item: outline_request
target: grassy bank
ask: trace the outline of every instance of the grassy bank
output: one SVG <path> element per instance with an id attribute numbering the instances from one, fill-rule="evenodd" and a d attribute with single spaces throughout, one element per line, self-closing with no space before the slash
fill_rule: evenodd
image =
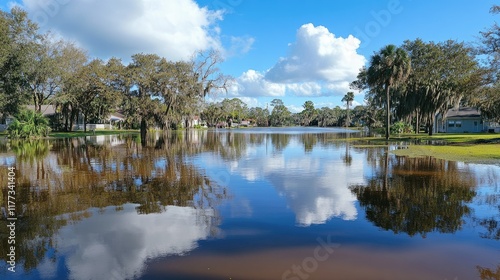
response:
<path id="1" fill-rule="evenodd" d="M 400 149 L 393 151 L 393 153 L 400 156 L 419 157 L 431 156 L 436 158 L 454 161 L 485 163 L 500 163 L 500 144 L 476 144 L 472 145 L 410 145 L 405 149 Z"/>
<path id="2" fill-rule="evenodd" d="M 396 137 L 390 141 L 401 141 L 408 142 L 407 149 L 400 149 L 393 151 L 394 154 L 402 156 L 417 157 L 430 156 L 442 159 L 456 161 L 471 162 L 494 163 L 500 163 L 500 134 L 495 134 L 478 133 L 480 134 L 439 134 L 431 136 L 425 135 L 403 135 Z"/>
<path id="3" fill-rule="evenodd" d="M 484 133 L 475 133 L 473 134 L 469 133 L 464 134 L 438 134 L 431 136 L 422 134 L 418 135 L 412 134 L 407 134 L 398 136 L 394 136 L 394 140 L 402 139 L 406 139 L 409 141 L 413 140 L 428 141 L 442 141 L 445 143 L 462 143 L 475 144 L 487 142 L 496 142 L 500 141 L 500 134 Z"/>
<path id="4" fill-rule="evenodd" d="M 436 158 L 454 161 L 486 163 L 500 163 L 500 134 L 482 133 L 473 134 L 468 133 L 466 134 L 438 134 L 431 136 L 424 134 L 417 135 L 413 134 L 392 135 L 388 141 L 383 137 L 356 137 L 344 139 L 331 139 L 331 141 L 349 141 L 352 145 L 352 147 L 365 148 L 385 146 L 389 145 L 401 148 L 391 152 L 399 156 L 420 157 L 431 156 Z"/>

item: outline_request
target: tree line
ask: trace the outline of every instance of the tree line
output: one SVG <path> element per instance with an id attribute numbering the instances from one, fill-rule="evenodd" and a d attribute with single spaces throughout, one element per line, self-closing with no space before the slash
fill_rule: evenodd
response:
<path id="1" fill-rule="evenodd" d="M 426 42 L 420 39 L 405 41 L 401 46 L 387 45 L 372 56 L 368 66 L 361 69 L 356 81 L 351 83 L 351 88 L 366 92 L 366 98 L 367 106 L 376 110 L 385 109 L 384 121 L 386 138 L 389 138 L 390 126 L 391 122 L 399 120 L 413 125 L 417 133 L 422 125 L 431 136 L 437 113 L 444 114 L 451 108 L 462 106 L 471 106 L 479 108 L 484 116 L 496 121 L 500 121 L 500 84 L 499 80 L 500 60 L 500 51 L 497 46 L 500 42 L 500 27 L 496 24 L 481 33 L 481 40 L 475 47 L 469 44 L 452 40 L 437 43 L 433 42 Z M 500 6 L 494 6 L 490 11 L 497 14 L 500 10 Z"/>
<path id="2" fill-rule="evenodd" d="M 43 105 L 51 104 L 55 106 L 57 113 L 52 121 L 53 128 L 62 131 L 71 131 L 78 117 L 83 118 L 84 130 L 87 122 L 98 122 L 114 111 L 121 110 L 127 117 L 125 125 L 132 128 L 140 128 L 144 140 L 149 127 L 154 126 L 165 128 L 178 126 L 183 117 L 198 113 L 199 104 L 203 102 L 204 97 L 217 90 L 225 90 L 231 77 L 222 74 L 218 67 L 222 59 L 219 53 L 213 50 L 194 54 L 190 60 L 173 62 L 156 54 L 139 53 L 132 55 L 131 62 L 126 65 L 118 58 L 111 58 L 106 61 L 90 57 L 85 50 L 68 41 L 57 39 L 49 33 L 41 33 L 36 24 L 29 19 L 26 12 L 17 7 L 8 12 L 0 11 L 0 107 L 2 120 L 9 116 L 19 116 L 24 105 L 33 104 L 36 112 L 40 113 Z"/>
<path id="3" fill-rule="evenodd" d="M 133 54 L 130 63 L 124 64 L 119 58 L 111 58 L 106 61 L 90 57 L 85 50 L 68 41 L 55 39 L 50 33 L 41 33 L 36 24 L 29 19 L 27 13 L 19 8 L 14 8 L 9 12 L 0 11 L 0 118 L 3 122 L 7 116 L 17 116 L 21 119 L 15 128 L 27 123 L 33 130 L 19 130 L 17 135 L 27 137 L 33 134 L 47 133 L 47 129 L 38 129 L 46 123 L 38 116 L 21 112 L 24 105 L 31 104 L 39 114 L 43 105 L 53 104 L 57 112 L 51 121 L 52 128 L 59 131 L 71 131 L 77 120 L 85 124 L 99 122 L 112 112 L 119 111 L 127 116 L 124 127 L 140 129 L 143 140 L 149 127 L 175 128 L 195 116 L 201 116 L 210 127 L 222 123 L 240 122 L 245 118 L 260 126 L 312 125 L 317 126 L 367 126 L 372 128 L 381 127 L 384 122 L 387 139 L 394 123 L 408 130 L 419 132 L 422 126 L 431 134 L 436 115 L 458 105 L 479 107 L 484 115 L 492 120 L 500 121 L 500 84 L 499 80 L 500 52 L 497 47 L 500 43 L 500 27 L 496 24 L 482 32 L 480 42 L 475 46 L 451 40 L 443 42 L 425 42 L 420 39 L 406 41 L 400 46 L 388 45 L 372 56 L 368 65 L 361 69 L 356 81 L 351 82 L 351 89 L 366 92 L 365 98 L 366 106 L 350 107 L 354 98 L 353 92 L 348 92 L 343 98 L 347 108 L 314 108 L 313 101 L 306 101 L 301 112 L 293 114 L 280 99 L 275 99 L 265 108 L 249 108 L 239 99 L 226 99 L 220 102 L 206 103 L 205 98 L 208 94 L 227 89 L 231 77 L 225 75 L 217 68 L 223 59 L 217 51 L 195 53 L 190 60 L 173 62 L 156 54 Z M 497 14 L 500 10 L 499 6 L 494 6 L 490 11 Z"/>
<path id="4" fill-rule="evenodd" d="M 206 123 L 208 127 L 214 127 L 222 125 L 231 127 L 233 123 L 241 124 L 242 121 L 247 121 L 248 125 L 263 127 L 273 126 L 277 127 L 282 126 L 307 126 L 330 127 L 354 126 L 358 127 L 365 126 L 369 120 L 370 112 L 366 111 L 370 108 L 364 106 L 357 106 L 350 110 L 348 104 L 347 109 L 337 106 L 333 108 L 325 106 L 320 108 L 316 108 L 313 102 L 309 100 L 302 105 L 303 110 L 297 113 L 291 112 L 281 99 L 273 99 L 266 108 L 258 107 L 253 107 L 249 108 L 247 104 L 238 98 L 230 99 L 226 98 L 221 101 L 204 104 L 201 110 L 201 117 Z M 350 104 L 354 100 L 350 98 L 350 101 L 345 101 Z M 351 91 L 349 94 L 353 96 Z"/>

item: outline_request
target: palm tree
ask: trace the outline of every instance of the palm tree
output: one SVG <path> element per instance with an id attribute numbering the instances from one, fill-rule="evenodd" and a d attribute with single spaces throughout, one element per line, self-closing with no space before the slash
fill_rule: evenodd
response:
<path id="1" fill-rule="evenodd" d="M 367 82 L 370 87 L 385 91 L 386 111 L 386 121 L 385 136 L 387 140 L 389 139 L 390 127 L 390 90 L 405 82 L 409 75 L 411 70 L 411 61 L 407 53 L 404 49 L 396 47 L 395 45 L 388 45 L 383 48 L 377 53 L 372 56 L 369 67 L 367 70 Z"/>
<path id="2" fill-rule="evenodd" d="M 350 119 L 349 108 L 350 105 L 354 99 L 354 93 L 352 92 L 347 92 L 345 96 L 343 97 L 342 102 L 346 102 L 347 117 L 346 122 L 346 127 L 349 127 L 350 123 Z"/>

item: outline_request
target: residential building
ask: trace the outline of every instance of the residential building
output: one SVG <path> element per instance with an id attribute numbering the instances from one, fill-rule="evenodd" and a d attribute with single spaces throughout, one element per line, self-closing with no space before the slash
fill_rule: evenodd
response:
<path id="1" fill-rule="evenodd" d="M 436 117 L 436 121 L 434 127 L 434 132 L 445 133 L 467 133 L 490 132 L 500 132 L 500 126 L 498 123 L 487 120 L 477 108 L 469 107 L 462 107 L 457 109 L 450 109 L 443 117 L 440 113 Z"/>

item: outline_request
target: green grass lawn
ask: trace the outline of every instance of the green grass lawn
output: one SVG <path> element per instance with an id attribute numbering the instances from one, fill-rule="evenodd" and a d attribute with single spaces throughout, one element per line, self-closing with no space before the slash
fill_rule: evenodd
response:
<path id="1" fill-rule="evenodd" d="M 432 136 L 425 134 L 411 134 L 391 135 L 390 141 L 386 141 L 384 137 L 361 137 L 342 139 L 332 139 L 332 141 L 351 141 L 352 147 L 363 148 L 378 147 L 390 145 L 396 145 L 402 148 L 392 151 L 393 153 L 400 156 L 419 157 L 431 156 L 437 158 L 454 161 L 485 163 L 500 163 L 500 134 L 482 133 L 467 133 L 465 134 L 436 134 Z"/>
<path id="2" fill-rule="evenodd" d="M 485 140 L 487 141 L 496 140 L 500 140 L 500 134 L 484 133 L 476 133 L 454 134 L 447 134 L 441 133 L 443 134 L 436 134 L 432 136 L 425 134 L 421 134 L 417 135 L 413 134 L 404 134 L 397 136 L 393 136 L 393 140 L 414 140 L 418 139 L 422 141 L 436 140 L 440 140 L 449 143 L 468 143 L 466 142 L 472 143 Z"/>
<path id="3" fill-rule="evenodd" d="M 436 158 L 454 161 L 485 163 L 500 163 L 500 144 L 478 144 L 474 145 L 410 145 L 405 149 L 400 149 L 393 151 L 393 153 L 400 156 L 419 157 L 431 156 Z"/>
<path id="4" fill-rule="evenodd" d="M 392 135 L 388 141 L 383 137 L 362 137 L 344 138 L 330 139 L 333 141 L 359 141 L 372 144 L 384 144 L 404 141 L 409 142 L 419 142 L 436 141 L 449 144 L 453 143 L 476 144 L 483 142 L 500 142 L 500 134 L 485 133 L 481 133 L 473 134 L 468 133 L 466 134 L 436 134 L 432 136 L 425 134 L 408 134 Z"/>
<path id="5" fill-rule="evenodd" d="M 496 163 L 500 163 L 500 134 L 479 133 L 475 134 L 468 133 L 466 134 L 437 134 L 432 136 L 424 135 L 403 135 L 399 137 L 394 137 L 393 141 L 399 141 L 418 142 L 408 145 L 406 149 L 401 149 L 393 151 L 394 154 L 404 156 L 414 157 L 431 156 L 437 158 L 454 161 L 473 162 Z M 431 141 L 437 141 L 434 143 Z"/>

